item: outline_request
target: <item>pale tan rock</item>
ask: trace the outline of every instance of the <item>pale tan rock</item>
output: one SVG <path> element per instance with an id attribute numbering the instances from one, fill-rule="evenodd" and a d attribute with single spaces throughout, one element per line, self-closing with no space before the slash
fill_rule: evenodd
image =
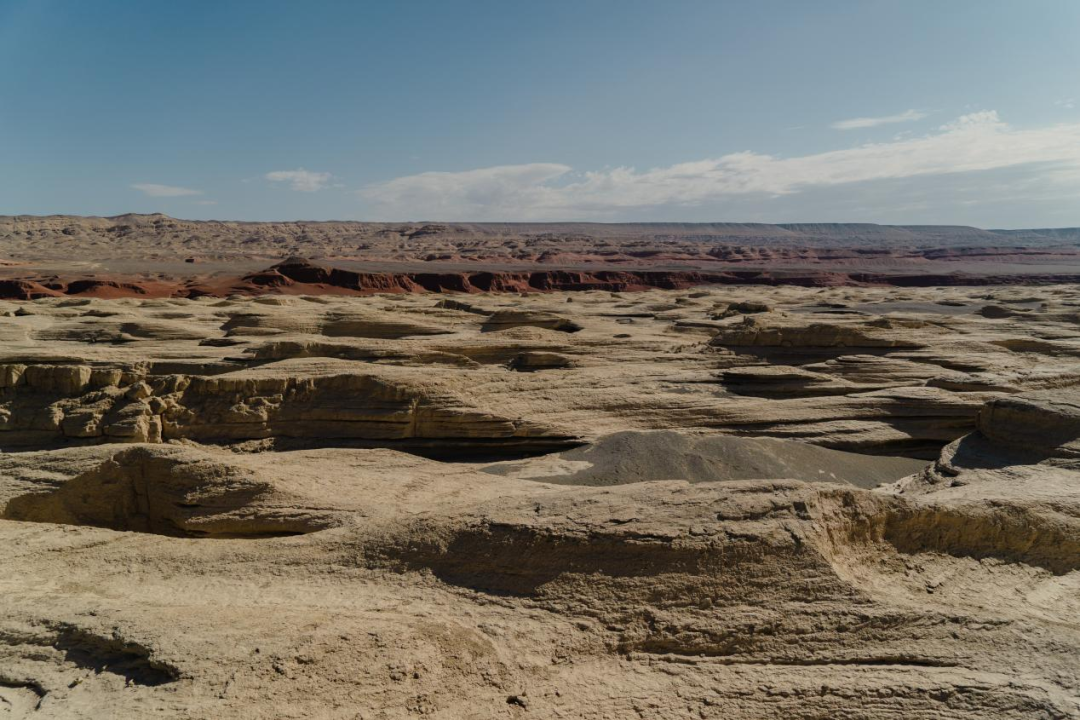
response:
<path id="1" fill-rule="evenodd" d="M 469 310 L 421 296 L 218 301 L 40 300 L 2 320 L 0 389 L 0 708 L 29 717 L 625 718 L 1064 718 L 1080 716 L 1080 459 L 1079 454 L 1080 331 L 1060 308 L 996 320 L 977 316 L 988 289 L 916 289 L 760 287 L 737 297 L 771 306 L 747 328 L 741 318 L 709 319 L 721 296 L 712 290 L 560 294 L 469 297 Z M 528 324 L 484 333 L 486 317 L 523 309 L 574 323 L 577 333 Z M 116 343 L 85 343 L 106 321 L 159 329 Z M 1075 303 L 1080 290 L 1033 287 L 1023 297 Z M 904 302 L 903 311 L 879 317 L 868 308 Z M 807 307 L 870 313 L 832 316 Z M 230 332 L 235 345 L 205 344 Z M 329 338 L 327 322 L 351 324 Z M 189 339 L 164 329 L 198 328 Z"/>
<path id="2" fill-rule="evenodd" d="M 534 327 L 555 330 L 562 332 L 571 333 L 581 330 L 581 326 L 572 320 L 550 312 L 534 310 L 500 310 L 489 317 L 485 322 L 482 328 L 484 332 L 494 332 L 519 327 Z"/>
<path id="3" fill-rule="evenodd" d="M 909 333 L 895 332 L 889 324 L 874 325 L 865 322 L 837 323 L 816 322 L 804 324 L 795 319 L 769 317 L 765 315 L 748 315 L 739 323 L 726 326 L 713 338 L 711 344 L 722 347 L 733 346 L 815 348 L 917 348 L 923 346 Z M 933 334 L 940 334 L 940 329 L 932 328 Z"/>

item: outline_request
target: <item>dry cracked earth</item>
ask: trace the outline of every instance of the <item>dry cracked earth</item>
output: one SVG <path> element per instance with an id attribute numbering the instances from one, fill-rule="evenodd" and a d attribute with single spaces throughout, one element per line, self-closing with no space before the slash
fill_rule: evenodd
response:
<path id="1" fill-rule="evenodd" d="M 876 288 L 711 287 L 626 293 L 432 294 L 99 299 L 62 296 L 0 304 L 0 717 L 31 718 L 775 718 L 1080 718 L 1080 286 Z"/>

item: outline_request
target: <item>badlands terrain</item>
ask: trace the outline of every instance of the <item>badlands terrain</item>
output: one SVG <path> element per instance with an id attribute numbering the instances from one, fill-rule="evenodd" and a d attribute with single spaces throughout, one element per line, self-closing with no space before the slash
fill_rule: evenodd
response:
<path id="1" fill-rule="evenodd" d="M 44 216 L 0 216 L 0 298 L 21 299 L 62 295 L 108 297 L 258 294 L 272 287 L 275 292 L 357 294 L 376 292 L 431 292 L 669 289 L 703 284 L 834 286 L 846 285 L 941 286 L 1080 282 L 1080 229 L 987 230 L 961 226 L 891 226 L 868 224 L 806 224 L 780 225 L 737 223 L 696 224 L 261 222 L 186 221 L 156 214 L 109 217 Z M 324 270 L 279 273 L 272 267 L 293 256 L 317 262 Z"/>
<path id="2" fill-rule="evenodd" d="M 0 218 L 0 510 L 0 718 L 391 718 L 1052 719 L 1080 717 L 1080 285 L 1079 232 L 870 226 L 551 226 L 192 223 L 159 216 Z"/>

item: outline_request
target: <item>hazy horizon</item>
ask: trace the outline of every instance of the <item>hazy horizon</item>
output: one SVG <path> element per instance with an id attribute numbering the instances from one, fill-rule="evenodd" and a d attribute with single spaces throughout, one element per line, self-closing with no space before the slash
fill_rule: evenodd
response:
<path id="1" fill-rule="evenodd" d="M 79 215 L 68 213 L 31 214 L 27 213 L 0 214 L 0 217 L 21 217 L 36 218 L 63 217 L 112 219 L 128 216 L 153 216 L 160 215 L 187 222 L 209 222 L 254 224 L 292 223 L 296 224 L 313 223 L 426 224 L 481 225 L 658 225 L 715 225 L 748 226 L 756 225 L 785 227 L 822 225 L 872 225 L 913 228 L 928 227 L 969 227 L 990 232 L 1010 232 L 1020 230 L 1080 230 L 1080 226 L 1062 226 L 986 227 L 957 223 L 911 223 L 903 224 L 870 222 L 794 221 L 779 222 L 724 220 L 700 220 L 696 221 L 662 220 L 605 221 L 593 220 L 545 220 L 533 221 L 511 220 L 448 220 L 436 218 L 423 218 L 412 220 L 377 220 L 330 218 L 323 219 L 303 218 L 273 218 L 257 220 L 220 217 L 195 218 L 178 216 L 158 211 L 143 212 L 123 212 L 111 215 Z"/>

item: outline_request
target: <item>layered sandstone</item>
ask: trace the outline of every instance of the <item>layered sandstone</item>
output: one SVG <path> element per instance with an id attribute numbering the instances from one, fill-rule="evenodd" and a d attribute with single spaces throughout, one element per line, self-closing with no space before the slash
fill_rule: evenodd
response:
<path id="1" fill-rule="evenodd" d="M 116 299 L 56 297 L 0 303 L 0 708 L 16 717 L 649 718 L 1066 718 L 1080 715 L 1080 493 L 1080 292 L 1074 286 L 902 289 L 880 287 L 704 286 L 620 293 L 605 289 L 433 296 L 429 292 Z"/>

